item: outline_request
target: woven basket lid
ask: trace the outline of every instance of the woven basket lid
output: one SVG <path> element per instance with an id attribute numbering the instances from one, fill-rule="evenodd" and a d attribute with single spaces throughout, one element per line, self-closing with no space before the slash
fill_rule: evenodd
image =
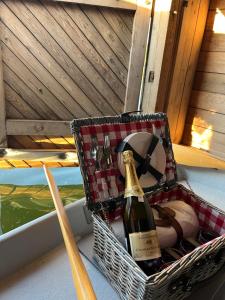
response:
<path id="1" fill-rule="evenodd" d="M 144 153 L 149 146 L 149 140 L 155 136 L 160 140 L 151 155 L 150 165 L 163 175 L 161 179 L 157 181 L 151 174 L 142 175 L 141 182 L 145 192 L 154 192 L 159 188 L 173 185 L 176 181 L 176 164 L 174 160 L 172 147 L 169 130 L 167 116 L 163 113 L 133 115 L 133 114 L 125 113 L 117 116 L 110 116 L 94 118 L 78 119 L 73 120 L 71 124 L 72 132 L 74 135 L 80 164 L 81 172 L 83 176 L 85 192 L 87 201 L 88 209 L 97 211 L 101 208 L 103 204 L 107 206 L 110 202 L 118 203 L 121 201 L 124 191 L 124 183 L 120 179 L 120 173 L 124 173 L 123 169 L 115 161 L 121 160 L 117 150 L 117 146 L 128 139 L 130 143 L 134 146 L 138 153 L 144 157 Z M 90 162 L 91 136 L 97 135 L 99 143 L 103 143 L 105 133 L 110 136 L 110 142 L 114 164 L 116 180 L 120 194 L 117 198 L 109 198 L 109 201 L 99 202 L 95 192 L 97 186 L 96 177 L 93 170 L 93 162 Z"/>

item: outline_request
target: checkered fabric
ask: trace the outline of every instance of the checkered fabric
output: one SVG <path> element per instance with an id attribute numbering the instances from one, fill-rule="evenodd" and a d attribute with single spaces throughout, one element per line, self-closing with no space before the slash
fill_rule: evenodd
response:
<path id="1" fill-rule="evenodd" d="M 103 124 L 99 125 L 82 126 L 80 129 L 80 137 L 82 140 L 83 149 L 84 153 L 84 160 L 86 165 L 86 169 L 88 176 L 90 187 L 91 199 L 94 203 L 102 201 L 101 197 L 99 197 L 99 193 L 102 189 L 100 180 L 97 181 L 95 170 L 94 161 L 91 157 L 92 136 L 96 136 L 100 146 L 103 146 L 104 140 L 104 135 L 107 134 L 109 135 L 110 141 L 113 164 L 113 169 L 107 170 L 107 177 L 110 174 L 111 179 L 114 183 L 114 179 L 111 177 L 115 177 L 115 180 L 118 192 L 118 196 L 122 194 L 124 190 L 124 186 L 119 178 L 120 174 L 117 163 L 117 154 L 115 151 L 115 149 L 120 142 L 127 136 L 132 133 L 141 132 L 147 132 L 152 133 L 163 139 L 165 138 L 165 126 L 166 124 L 164 120 L 158 119 L 160 120 L 137 121 L 126 123 Z M 175 165 L 173 160 L 172 149 L 166 149 L 166 167 L 165 174 L 162 181 L 169 181 L 174 179 Z M 106 173 L 102 172 L 102 176 L 105 177 Z M 97 176 L 99 179 L 99 172 Z"/>
<path id="2" fill-rule="evenodd" d="M 115 150 L 119 143 L 127 136 L 132 133 L 141 132 L 146 132 L 155 134 L 161 139 L 166 140 L 165 127 L 167 125 L 165 120 L 159 117 L 159 119 L 134 121 L 126 123 L 109 123 L 81 126 L 79 137 L 82 141 L 82 147 L 84 157 L 84 161 L 90 189 L 89 201 L 93 203 L 101 202 L 110 199 L 105 199 L 104 195 L 112 199 L 113 199 L 124 193 L 124 184 L 119 180 L 120 174 L 117 163 L 117 154 Z M 155 193 L 148 199 L 152 204 L 165 202 L 177 199 L 182 199 L 192 206 L 195 210 L 199 219 L 200 225 L 205 228 L 209 227 L 220 234 L 225 234 L 225 215 L 216 208 L 212 206 L 182 186 L 179 185 L 169 191 L 162 190 Z M 111 169 L 96 171 L 95 166 L 95 162 L 91 156 L 92 137 L 97 136 L 98 145 L 103 146 L 105 134 L 109 135 L 113 165 Z M 166 158 L 166 169 L 163 177 L 162 182 L 167 182 L 175 179 L 175 174 L 176 166 L 173 157 L 172 149 L 170 146 L 165 148 Z M 110 212 L 107 212 L 107 219 L 112 220 L 121 216 L 122 209 L 119 205 Z M 104 189 L 108 189 L 106 194 L 104 193 Z"/>
<path id="3" fill-rule="evenodd" d="M 167 202 L 173 200 L 183 200 L 192 207 L 195 211 L 197 215 L 199 220 L 200 226 L 204 228 L 208 228 L 216 232 L 221 235 L 225 234 L 225 211 L 224 213 L 203 200 L 192 192 L 180 185 L 176 186 L 169 191 L 160 191 L 149 197 L 150 204 L 153 204 Z"/>
<path id="4" fill-rule="evenodd" d="M 175 184 L 176 176 L 176 165 L 174 161 L 167 123 L 166 116 L 161 113 L 151 115 L 103 117 L 91 119 L 73 120 L 72 129 L 75 135 L 80 163 L 85 185 L 87 200 L 90 209 L 97 211 L 93 214 L 94 226 L 94 249 L 95 257 L 103 272 L 118 291 L 123 299 L 164 299 L 166 294 L 171 299 L 181 299 L 189 295 L 185 281 L 175 290 L 171 292 L 170 288 L 173 281 L 182 282 L 190 270 L 190 277 L 188 277 L 188 283 L 194 284 L 209 277 L 217 271 L 224 262 L 224 258 L 220 258 L 223 250 L 225 237 L 225 213 L 205 201 L 181 185 L 176 184 L 167 188 L 166 183 Z M 151 204 L 166 202 L 173 200 L 182 200 L 193 207 L 198 217 L 201 227 L 215 231 L 221 236 L 208 243 L 196 248 L 195 250 L 170 266 L 168 270 L 163 270 L 153 281 L 142 277 L 131 258 L 115 237 L 109 226 L 111 221 L 121 217 L 123 208 L 121 201 L 122 197 L 116 197 L 123 194 L 124 187 L 119 178 L 120 174 L 117 163 L 117 154 L 115 150 L 118 144 L 128 135 L 137 132 L 144 132 L 153 133 L 161 139 L 166 153 L 166 169 L 160 185 L 153 187 L 154 191 L 145 195 Z M 103 146 L 105 134 L 109 135 L 113 163 L 110 169 L 96 171 L 95 161 L 91 157 L 91 149 L 93 136 L 97 137 L 98 145 Z M 207 262 L 199 266 L 196 262 L 200 256 L 201 261 Z M 105 200 L 109 200 L 110 205 L 101 205 Z M 106 195 L 110 199 L 105 199 Z M 211 257 L 214 252 L 215 256 Z"/>

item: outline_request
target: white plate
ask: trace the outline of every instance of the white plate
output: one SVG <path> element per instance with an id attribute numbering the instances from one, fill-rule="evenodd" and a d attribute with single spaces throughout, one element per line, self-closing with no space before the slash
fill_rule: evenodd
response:
<path id="1" fill-rule="evenodd" d="M 127 136 L 124 140 L 124 142 L 126 142 L 140 155 L 144 158 L 148 150 L 150 144 L 152 140 L 152 134 L 145 132 L 137 132 L 139 133 L 134 133 Z M 151 156 L 150 165 L 156 169 L 158 171 L 163 174 L 164 174 L 166 166 L 166 155 L 163 146 L 159 141 L 156 146 Z M 154 176 L 147 172 L 147 173 L 141 176 L 139 180 L 140 180 L 140 183 L 143 188 L 150 187 L 158 183 Z M 125 174 L 125 170 L 121 152 L 119 152 L 118 155 L 118 166 L 120 171 L 124 178 Z M 138 162 L 135 162 L 136 167 L 139 165 Z"/>

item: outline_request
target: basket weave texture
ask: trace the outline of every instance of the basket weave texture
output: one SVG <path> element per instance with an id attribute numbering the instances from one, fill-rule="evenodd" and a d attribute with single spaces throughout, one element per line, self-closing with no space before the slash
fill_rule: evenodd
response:
<path id="1" fill-rule="evenodd" d="M 194 208 L 199 207 L 198 216 L 202 227 L 211 229 L 223 235 L 206 244 L 196 249 L 171 265 L 161 272 L 148 277 L 140 270 L 131 256 L 126 251 L 116 238 L 107 223 L 97 214 L 93 214 L 94 226 L 94 252 L 95 258 L 104 274 L 108 277 L 111 283 L 120 295 L 121 299 L 137 300 L 146 299 L 183 299 L 190 295 L 194 286 L 198 283 L 214 275 L 225 263 L 225 243 L 224 226 L 225 214 L 209 204 L 181 185 L 177 185 L 169 191 L 158 191 L 149 198 L 150 203 L 159 203 L 179 199 L 182 197 L 187 203 L 192 204 Z M 223 221 L 223 228 L 217 224 L 222 224 Z"/>
<path id="2" fill-rule="evenodd" d="M 129 300 L 158 299 L 183 299 L 191 294 L 193 286 L 215 274 L 225 264 L 225 213 L 202 199 L 176 182 L 176 165 L 174 159 L 166 114 L 160 113 L 149 115 L 127 115 L 89 119 L 74 120 L 71 125 L 75 138 L 81 170 L 83 176 L 88 208 L 93 211 L 94 231 L 94 256 L 101 270 L 110 281 L 112 286 L 117 290 L 121 298 Z M 150 204 L 160 203 L 178 199 L 182 199 L 193 207 L 198 216 L 201 227 L 210 229 L 221 235 L 212 241 L 197 248 L 162 271 L 149 277 L 142 271 L 117 239 L 111 229 L 109 222 L 121 216 L 123 205 L 123 196 L 124 186 L 120 181 L 115 148 L 125 137 L 134 132 L 146 132 L 153 133 L 161 139 L 166 155 L 166 169 L 163 178 L 157 185 L 145 190 Z M 109 134 L 114 168 L 109 172 L 115 177 L 118 190 L 118 197 L 107 199 L 101 203 L 99 196 L 100 188 L 96 179 L 93 163 L 90 155 L 91 143 L 91 135 L 96 135 L 100 144 L 103 143 L 105 133 Z"/>

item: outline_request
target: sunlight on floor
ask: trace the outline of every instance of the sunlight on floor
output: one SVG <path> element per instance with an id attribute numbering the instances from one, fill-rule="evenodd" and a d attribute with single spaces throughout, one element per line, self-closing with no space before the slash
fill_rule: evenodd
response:
<path id="1" fill-rule="evenodd" d="M 214 20 L 213 29 L 214 33 L 220 33 L 225 34 L 225 17 L 221 10 L 217 8 L 216 11 L 215 17 Z"/>
<path id="2" fill-rule="evenodd" d="M 191 133 L 192 137 L 191 146 L 200 149 L 209 150 L 210 148 L 210 144 L 212 137 L 213 133 L 212 129 L 212 125 L 209 125 L 203 120 L 199 117 L 195 117 L 193 121 L 192 127 L 192 131 Z M 201 127 L 196 127 L 195 125 L 197 122 L 198 126 L 203 126 Z"/>

